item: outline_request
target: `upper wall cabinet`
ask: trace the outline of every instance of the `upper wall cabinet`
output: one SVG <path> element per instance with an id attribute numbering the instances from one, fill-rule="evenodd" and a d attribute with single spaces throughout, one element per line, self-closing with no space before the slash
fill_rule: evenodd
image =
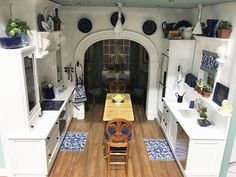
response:
<path id="1" fill-rule="evenodd" d="M 36 62 L 34 55 L 34 47 L 29 46 L 24 48 L 14 49 L 0 49 L 1 57 L 0 64 L 1 72 L 5 74 L 1 74 L 1 81 L 4 86 L 1 89 L 1 100 L 3 107 L 5 121 L 7 121 L 8 126 L 9 130 L 28 132 L 32 128 L 34 128 L 36 122 L 41 112 L 39 97 L 38 82 Z"/>

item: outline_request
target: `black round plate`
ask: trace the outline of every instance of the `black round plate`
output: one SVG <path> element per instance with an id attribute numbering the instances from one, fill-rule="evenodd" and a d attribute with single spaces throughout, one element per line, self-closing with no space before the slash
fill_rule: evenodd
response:
<path id="1" fill-rule="evenodd" d="M 111 24 L 115 27 L 116 24 L 118 19 L 118 12 L 114 12 L 111 16 L 110 20 Z M 123 14 L 121 12 L 121 21 L 123 25 L 125 21 L 125 18 Z"/>
<path id="2" fill-rule="evenodd" d="M 185 20 L 180 20 L 182 21 L 177 22 L 174 27 L 175 30 L 177 30 L 182 27 L 187 27 L 185 28 L 189 27 L 192 27 L 192 25 L 189 21 Z"/>
<path id="3" fill-rule="evenodd" d="M 42 22 L 45 21 L 44 16 L 42 14 L 38 14 L 37 21 L 39 31 L 45 31 L 45 30 L 42 25 Z"/>
<path id="4" fill-rule="evenodd" d="M 147 35 L 152 35 L 154 32 L 155 34 L 155 32 L 157 28 L 156 23 L 154 21 L 150 20 L 146 21 L 143 25 L 143 32 Z"/>
<path id="5" fill-rule="evenodd" d="M 86 33 L 90 32 L 92 28 L 92 24 L 90 20 L 86 18 L 83 18 L 79 20 L 77 26 L 78 24 L 78 28 L 81 32 Z"/>

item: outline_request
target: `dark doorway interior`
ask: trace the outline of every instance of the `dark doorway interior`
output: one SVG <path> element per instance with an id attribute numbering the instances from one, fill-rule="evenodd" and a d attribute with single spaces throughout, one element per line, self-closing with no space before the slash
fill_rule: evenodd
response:
<path id="1" fill-rule="evenodd" d="M 85 57 L 84 73 L 85 79 L 85 85 L 88 98 L 87 104 L 104 104 L 106 92 L 109 92 L 109 85 L 111 81 L 117 78 L 124 81 L 126 85 L 126 91 L 131 94 L 133 104 L 140 104 L 145 107 L 147 87 L 148 71 L 148 67 L 149 57 L 147 52 L 144 47 L 137 43 L 133 41 L 127 40 L 117 40 L 111 39 L 97 42 L 90 46 L 86 52 Z"/>

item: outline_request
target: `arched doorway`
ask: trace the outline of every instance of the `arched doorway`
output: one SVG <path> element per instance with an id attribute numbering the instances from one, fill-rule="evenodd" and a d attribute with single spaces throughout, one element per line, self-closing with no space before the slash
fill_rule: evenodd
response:
<path id="1" fill-rule="evenodd" d="M 85 51 L 94 43 L 102 40 L 111 39 L 126 39 L 134 41 L 138 43 L 144 47 L 148 53 L 149 57 L 148 76 L 147 93 L 146 100 L 146 113 L 145 113 L 148 119 L 151 120 L 157 117 L 157 81 L 159 64 L 158 61 L 158 52 L 155 46 L 148 38 L 141 34 L 130 31 L 122 31 L 124 32 L 118 34 L 111 30 L 107 30 L 109 31 L 104 31 L 96 32 L 86 37 L 81 41 L 79 43 L 75 51 L 75 60 L 79 60 L 84 66 Z"/>

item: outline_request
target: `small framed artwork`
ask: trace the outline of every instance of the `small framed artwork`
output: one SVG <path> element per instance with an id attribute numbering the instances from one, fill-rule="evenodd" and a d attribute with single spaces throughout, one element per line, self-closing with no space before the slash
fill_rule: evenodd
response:
<path id="1" fill-rule="evenodd" d="M 229 88 L 225 86 L 218 82 L 217 81 L 213 97 L 213 101 L 218 105 L 221 106 L 222 104 L 222 102 L 223 100 L 228 98 Z"/>

